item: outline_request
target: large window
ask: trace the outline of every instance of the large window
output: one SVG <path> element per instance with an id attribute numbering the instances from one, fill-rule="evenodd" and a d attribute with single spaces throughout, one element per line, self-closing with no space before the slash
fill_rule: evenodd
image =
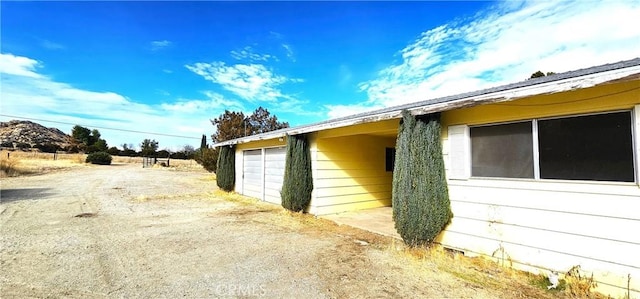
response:
<path id="1" fill-rule="evenodd" d="M 583 180 L 635 182 L 634 167 L 632 125 L 632 116 L 630 111 L 611 113 L 538 120 L 506 124 L 474 127 L 470 128 L 471 146 L 471 175 L 478 177 L 533 178 L 550 179 Z"/>
<path id="2" fill-rule="evenodd" d="M 488 177 L 499 177 L 530 178 L 534 177 L 532 142 L 532 122 L 526 122 L 476 127 L 470 129 L 472 155 L 472 167 L 471 172 L 473 176 Z"/>
<path id="3" fill-rule="evenodd" d="M 613 113 L 546 120 L 538 120 L 539 157 L 540 178 L 634 182 L 632 133 L 631 126 L 631 116 L 630 112 Z"/>

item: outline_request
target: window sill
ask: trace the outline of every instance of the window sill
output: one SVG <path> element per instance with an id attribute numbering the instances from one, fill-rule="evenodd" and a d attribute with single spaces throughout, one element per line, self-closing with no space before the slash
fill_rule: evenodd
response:
<path id="1" fill-rule="evenodd" d="M 466 180 L 453 179 L 447 180 L 451 186 L 481 187 L 503 189 L 529 190 L 534 191 L 538 190 L 543 191 L 550 191 L 599 194 L 613 194 L 633 196 L 636 197 L 640 196 L 640 187 L 639 183 L 629 182 L 587 181 L 583 180 L 566 180 L 514 178 L 472 177 Z"/>

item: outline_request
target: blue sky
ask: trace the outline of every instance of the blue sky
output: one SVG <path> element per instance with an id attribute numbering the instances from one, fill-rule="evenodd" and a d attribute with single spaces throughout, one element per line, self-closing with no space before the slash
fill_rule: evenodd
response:
<path id="1" fill-rule="evenodd" d="M 250 112 L 261 106 L 294 126 L 385 107 L 480 89 L 523 80 L 536 70 L 560 72 L 640 57 L 640 1 L 578 1 L 438 2 L 58 2 L 0 2 L 1 41 L 0 62 L 0 120 L 9 121 L 14 116 L 53 121 L 38 123 L 70 133 L 73 123 L 99 129 L 111 147 L 126 143 L 139 144 L 144 138 L 157 139 L 161 148 L 176 150 L 186 144 L 198 146 L 201 134 L 211 135 L 215 129 L 209 121 L 227 110 Z M 184 138 L 111 130 L 105 128 L 151 132 L 190 137 Z"/>

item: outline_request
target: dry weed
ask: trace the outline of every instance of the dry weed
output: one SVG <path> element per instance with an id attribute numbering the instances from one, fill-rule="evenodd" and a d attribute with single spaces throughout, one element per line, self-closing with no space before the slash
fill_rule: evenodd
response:
<path id="1" fill-rule="evenodd" d="M 10 159 L 3 155 L 0 159 L 0 177 L 11 177 L 20 175 L 22 173 L 20 169 L 19 160 L 18 158 Z"/>
<path id="2" fill-rule="evenodd" d="M 387 250 L 414 262 L 434 267 L 440 271 L 448 273 L 457 278 L 478 287 L 498 290 L 513 297 L 530 298 L 608 298 L 601 294 L 592 292 L 596 285 L 594 280 L 580 271 L 580 267 L 574 267 L 564 275 L 565 279 L 561 279 L 557 289 L 546 289 L 550 284 L 546 275 L 542 274 L 538 275 L 508 267 L 502 266 L 500 262 L 490 258 L 465 256 L 460 252 L 445 248 L 440 245 L 436 245 L 417 247 L 410 247 L 397 239 L 388 245 Z"/>

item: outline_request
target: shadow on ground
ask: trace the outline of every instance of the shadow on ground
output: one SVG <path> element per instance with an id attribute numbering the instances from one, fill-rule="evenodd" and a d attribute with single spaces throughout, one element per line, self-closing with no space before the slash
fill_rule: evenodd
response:
<path id="1" fill-rule="evenodd" d="M 55 195 L 55 193 L 51 192 L 52 188 L 20 188 L 16 189 L 6 189 L 0 190 L 0 202 L 4 203 L 9 202 L 23 200 L 37 200 L 44 199 L 50 196 Z"/>

